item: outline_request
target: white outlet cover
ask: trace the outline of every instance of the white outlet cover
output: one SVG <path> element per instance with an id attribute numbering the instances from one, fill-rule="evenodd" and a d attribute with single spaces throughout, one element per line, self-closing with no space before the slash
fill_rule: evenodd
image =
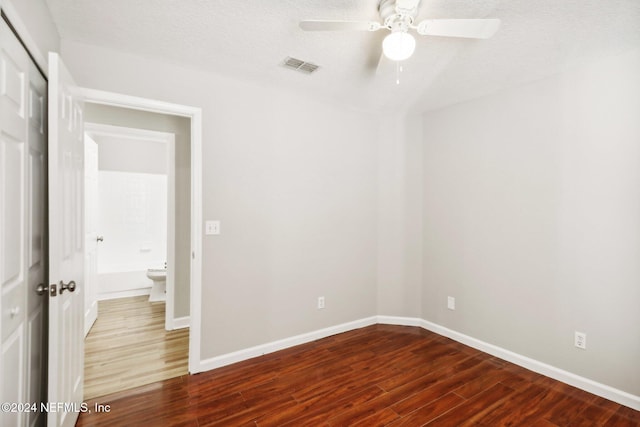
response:
<path id="1" fill-rule="evenodd" d="M 574 343 L 575 347 L 586 350 L 586 333 L 582 332 L 575 331 L 574 339 Z"/>

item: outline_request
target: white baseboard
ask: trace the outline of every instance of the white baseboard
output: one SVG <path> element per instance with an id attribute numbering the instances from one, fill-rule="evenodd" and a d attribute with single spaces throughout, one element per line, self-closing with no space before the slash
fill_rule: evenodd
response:
<path id="1" fill-rule="evenodd" d="M 97 297 L 99 301 L 115 299 L 121 298 L 132 297 L 136 296 L 149 295 L 151 288 L 141 288 L 137 289 L 122 291 L 103 293 L 98 293 Z"/>
<path id="2" fill-rule="evenodd" d="M 372 325 L 377 323 L 377 316 L 354 321 L 331 327 L 322 329 L 256 346 L 200 361 L 199 372 L 210 370 L 277 351 L 323 338 L 340 333 Z"/>
<path id="3" fill-rule="evenodd" d="M 420 327 L 433 332 L 538 373 L 594 394 L 634 409 L 640 411 L 640 397 L 572 373 L 477 339 L 428 321 L 418 318 L 380 315 L 354 321 L 276 341 L 200 361 L 197 372 L 206 371 L 224 366 L 329 336 L 375 324 L 385 324 Z"/>
<path id="4" fill-rule="evenodd" d="M 554 379 L 636 410 L 640 410 L 640 397 L 575 374 L 553 366 L 491 344 L 428 321 L 422 319 L 385 316 L 378 316 L 378 323 L 411 326 L 418 326 L 466 345 L 515 364 L 540 374 Z"/>
<path id="5" fill-rule="evenodd" d="M 383 324 L 405 326 L 411 326 L 422 327 L 422 319 L 418 318 L 403 317 L 395 316 L 390 316 L 378 315 L 377 318 L 377 323 Z"/>
<path id="6" fill-rule="evenodd" d="M 173 321 L 173 328 L 171 329 L 175 330 L 184 328 L 188 328 L 190 325 L 190 316 L 183 316 L 185 317 L 174 318 Z"/>

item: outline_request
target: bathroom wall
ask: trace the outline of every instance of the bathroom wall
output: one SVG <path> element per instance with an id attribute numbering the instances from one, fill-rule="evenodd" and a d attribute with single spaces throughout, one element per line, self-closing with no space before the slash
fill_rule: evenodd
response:
<path id="1" fill-rule="evenodd" d="M 167 145 L 158 142 L 108 137 L 96 137 L 99 150 L 99 195 L 98 230 L 105 240 L 99 245 L 98 268 L 99 285 L 97 298 L 102 299 L 148 293 L 151 282 L 146 276 L 146 269 L 162 267 L 167 258 Z"/>
<path id="2" fill-rule="evenodd" d="M 189 317 L 190 305 L 190 209 L 191 202 L 190 195 L 190 121 L 186 118 L 94 104 L 85 105 L 85 120 L 88 122 L 174 133 L 175 137 L 175 198 L 176 264 L 174 267 L 175 277 L 174 318 Z M 121 147 L 122 151 L 117 151 L 113 156 L 114 162 L 109 161 L 110 153 L 100 158 L 101 165 L 106 167 L 105 162 L 111 163 L 108 167 L 117 170 L 127 170 L 131 161 L 137 159 L 135 163 L 148 173 L 153 173 L 158 162 L 145 163 L 141 156 L 128 147 Z"/>

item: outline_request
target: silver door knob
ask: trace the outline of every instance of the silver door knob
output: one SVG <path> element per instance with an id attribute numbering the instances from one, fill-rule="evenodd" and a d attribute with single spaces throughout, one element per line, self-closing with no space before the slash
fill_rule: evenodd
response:
<path id="1" fill-rule="evenodd" d="M 104 237 L 102 236 L 97 236 L 96 241 L 98 242 L 102 242 L 104 241 Z"/>
<path id="2" fill-rule="evenodd" d="M 76 284 L 75 281 L 71 280 L 70 282 L 66 284 L 62 281 L 60 281 L 60 287 L 59 291 L 61 295 L 65 290 L 68 290 L 70 292 L 74 292 L 76 288 Z"/>
<path id="3" fill-rule="evenodd" d="M 48 287 L 41 283 L 42 284 L 37 285 L 36 290 L 37 295 L 44 295 L 49 289 Z"/>

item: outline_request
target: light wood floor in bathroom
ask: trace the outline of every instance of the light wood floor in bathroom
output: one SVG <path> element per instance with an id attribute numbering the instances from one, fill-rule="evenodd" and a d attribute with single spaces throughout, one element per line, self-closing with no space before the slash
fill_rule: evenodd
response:
<path id="1" fill-rule="evenodd" d="M 188 328 L 170 331 L 164 330 L 165 314 L 165 303 L 150 303 L 147 296 L 140 296 L 103 301 L 99 301 L 98 318 L 85 340 L 85 372 L 84 395 L 85 400 L 187 374 L 188 370 Z"/>

